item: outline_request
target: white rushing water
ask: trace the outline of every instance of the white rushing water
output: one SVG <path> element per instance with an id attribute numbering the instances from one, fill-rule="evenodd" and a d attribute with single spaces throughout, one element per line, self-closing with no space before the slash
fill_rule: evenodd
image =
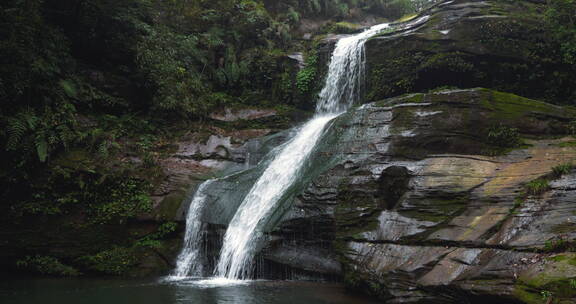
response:
<path id="1" fill-rule="evenodd" d="M 356 103 L 361 95 L 361 90 L 364 83 L 365 73 L 365 42 L 370 38 L 388 28 L 390 24 L 381 24 L 374 26 L 363 32 L 356 35 L 343 38 L 338 41 L 335 49 L 333 52 L 325 85 L 320 94 L 316 110 L 317 113 L 334 113 L 345 112 L 351 106 Z"/>
<path id="2" fill-rule="evenodd" d="M 359 34 L 341 39 L 337 43 L 331 59 L 326 83 L 320 94 L 315 117 L 304 125 L 299 131 L 297 135 L 284 146 L 265 170 L 244 199 L 229 225 L 224 238 L 219 260 L 215 270 L 216 276 L 231 279 L 246 279 L 251 277 L 253 267 L 252 262 L 259 244 L 259 240 L 264 236 L 263 228 L 267 223 L 269 216 L 273 213 L 286 190 L 300 177 L 300 172 L 321 136 L 326 125 L 333 119 L 345 111 L 356 102 L 360 95 L 361 86 L 364 79 L 364 63 L 365 58 L 364 45 L 367 39 L 387 28 L 389 24 L 381 24 L 373 27 Z"/>
<path id="3" fill-rule="evenodd" d="M 294 138 L 283 147 L 282 151 L 276 156 L 251 189 L 245 198 L 231 221 L 225 234 L 218 264 L 216 270 L 217 276 L 233 279 L 243 279 L 251 277 L 252 261 L 258 241 L 262 235 L 260 228 L 265 225 L 269 215 L 275 210 L 276 204 L 284 193 L 286 189 L 292 185 L 306 159 L 310 154 L 321 135 L 325 125 L 337 115 L 333 114 L 327 114 L 315 118 L 305 124 Z"/>
<path id="4" fill-rule="evenodd" d="M 182 250 L 177 259 L 176 268 L 168 280 L 176 280 L 183 279 L 189 276 L 194 276 L 198 277 L 202 276 L 203 268 L 203 263 L 200 262 L 201 252 L 202 228 L 203 224 L 201 218 L 207 195 L 206 191 L 209 185 L 215 181 L 213 180 L 208 180 L 199 186 L 193 198 L 188 211 L 186 221 L 186 226 L 185 237 Z"/>

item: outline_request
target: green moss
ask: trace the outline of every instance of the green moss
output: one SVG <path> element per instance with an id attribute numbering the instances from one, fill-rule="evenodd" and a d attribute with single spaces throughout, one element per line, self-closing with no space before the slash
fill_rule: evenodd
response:
<path id="1" fill-rule="evenodd" d="M 404 131 L 410 131 L 414 126 L 414 122 L 416 118 L 414 113 L 414 109 L 407 107 L 403 107 L 394 109 L 394 120 L 390 127 L 390 133 L 396 135 L 400 134 Z M 414 97 L 409 97 L 409 99 L 414 98 L 416 101 L 423 97 L 417 95 Z M 403 104 L 404 102 L 408 103 L 408 100 L 402 100 Z"/>
<path id="2" fill-rule="evenodd" d="M 563 239 L 553 239 L 545 242 L 545 244 L 541 251 L 546 252 L 555 252 L 572 251 L 576 251 L 576 242 Z"/>
<path id="3" fill-rule="evenodd" d="M 407 22 L 411 20 L 412 20 L 418 16 L 417 14 L 408 14 L 406 15 L 405 15 L 396 21 L 397 22 Z"/>
<path id="4" fill-rule="evenodd" d="M 348 22 L 346 22 L 342 21 L 342 22 L 331 23 L 326 26 L 325 27 L 321 32 L 322 33 L 346 34 L 349 34 L 357 32 L 361 29 L 360 25 Z"/>
<path id="5" fill-rule="evenodd" d="M 546 267 L 532 275 L 527 275 L 521 276 L 517 282 L 514 293 L 517 297 L 529 304 L 534 303 L 546 303 L 545 296 L 552 296 L 555 301 L 562 303 L 566 300 L 573 299 L 576 294 L 576 254 L 562 254 L 547 258 Z"/>
<path id="6" fill-rule="evenodd" d="M 423 65 L 423 69 L 428 70 L 434 70 L 434 69 L 452 72 L 459 73 L 466 73 L 471 71 L 474 69 L 474 65 L 466 60 L 464 54 L 457 52 L 441 53 L 429 57 L 427 61 Z"/>
<path id="7" fill-rule="evenodd" d="M 168 220 L 172 219 L 176 217 L 177 213 L 186 197 L 186 191 L 174 191 L 167 196 L 158 204 L 158 208 L 155 209 L 154 212 L 156 219 L 161 220 Z"/>
<path id="8" fill-rule="evenodd" d="M 524 284 L 522 282 L 516 286 L 514 293 L 518 298 L 529 304 L 542 304 L 549 303 L 548 300 L 550 298 L 554 299 L 555 303 L 566 303 L 561 301 L 573 299 L 576 295 L 576 288 L 574 288 L 574 278 L 567 278 L 551 281 L 544 280 L 542 281 L 536 279 Z M 544 284 L 540 284 L 543 282 L 548 282 Z"/>
<path id="9" fill-rule="evenodd" d="M 382 209 L 378 202 L 372 197 L 361 191 L 357 191 L 349 187 L 347 183 L 342 183 L 339 188 L 338 195 L 338 205 L 336 206 L 335 213 L 336 224 L 339 228 L 337 230 L 337 237 L 342 238 L 354 237 L 361 238 L 361 233 L 376 230 L 379 225 L 378 217 Z M 377 189 L 377 184 L 372 186 Z"/>
<path id="10" fill-rule="evenodd" d="M 576 256 L 574 255 L 564 254 L 560 254 L 548 258 L 546 259 L 556 262 L 564 262 L 570 264 L 568 265 L 576 266 Z"/>
<path id="11" fill-rule="evenodd" d="M 564 142 L 557 145 L 560 147 L 566 147 L 564 148 L 568 147 L 571 148 L 576 147 L 576 141 L 572 141 L 568 142 Z"/>
<path id="12" fill-rule="evenodd" d="M 466 195 L 455 195 L 452 197 L 447 197 L 429 198 L 425 199 L 416 206 L 416 208 L 407 210 L 401 210 L 400 213 L 404 216 L 417 219 L 423 221 L 427 221 L 439 223 L 448 219 L 461 212 L 465 208 L 470 198 Z"/>
<path id="13" fill-rule="evenodd" d="M 485 100 L 484 99 L 483 105 L 488 109 L 494 111 L 494 117 L 502 121 L 510 119 L 513 120 L 527 115 L 531 113 L 536 112 L 547 114 L 554 114 L 562 116 L 566 114 L 574 115 L 574 112 L 542 102 L 522 97 L 512 94 L 494 91 L 490 91 L 492 96 Z"/>
<path id="14" fill-rule="evenodd" d="M 367 43 L 368 73 L 368 95 L 371 100 L 377 100 L 402 94 L 411 91 L 424 91 L 442 85 L 458 86 L 462 88 L 487 87 L 562 104 L 569 104 L 573 99 L 575 88 L 573 78 L 574 72 L 570 65 L 562 63 L 558 54 L 559 45 L 554 40 L 549 27 L 544 24 L 542 14 L 543 3 L 532 3 L 508 1 L 497 1 L 482 9 L 480 14 L 508 16 L 505 18 L 480 18 L 473 23 L 467 22 L 465 18 L 453 25 L 449 35 L 442 35 L 438 31 L 443 21 L 452 16 L 448 9 L 439 9 L 432 13 L 427 23 L 416 31 L 418 39 L 411 37 L 401 37 L 387 40 L 381 39 L 372 39 Z M 536 71 L 532 68 L 536 65 L 540 68 Z"/>

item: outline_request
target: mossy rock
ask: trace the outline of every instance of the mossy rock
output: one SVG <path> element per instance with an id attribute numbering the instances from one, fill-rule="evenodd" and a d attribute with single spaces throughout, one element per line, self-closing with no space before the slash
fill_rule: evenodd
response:
<path id="1" fill-rule="evenodd" d="M 514 292 L 517 297 L 528 304 L 543 304 L 550 300 L 554 303 L 571 303 L 576 297 L 576 254 L 572 253 L 563 253 L 565 254 L 556 255 L 548 258 L 545 265 L 540 269 L 533 269 L 520 276 Z"/>
<path id="2" fill-rule="evenodd" d="M 569 65 L 563 64 L 559 55 L 557 42 L 552 39 L 553 35 L 541 17 L 546 7 L 540 3 L 525 1 L 499 1 L 469 2 L 457 0 L 425 12 L 431 16 L 424 25 L 416 28 L 411 33 L 402 35 L 384 34 L 369 40 L 366 45 L 367 71 L 367 101 L 373 101 L 412 92 L 424 92 L 442 86 L 454 86 L 462 88 L 486 87 L 558 104 L 573 104 L 576 99 L 576 86 L 573 81 L 576 71 Z"/>
<path id="3" fill-rule="evenodd" d="M 442 90 L 429 93 L 408 94 L 398 97 L 375 102 L 374 106 L 393 109 L 394 118 L 389 131 L 396 137 L 391 149 L 393 154 L 413 159 L 421 159 L 431 154 L 459 153 L 464 154 L 504 154 L 516 149 L 526 148 L 521 142 L 521 137 L 556 137 L 566 135 L 569 131 L 569 125 L 576 117 L 576 111 L 570 107 L 562 107 L 506 93 L 485 89 L 476 88 L 461 90 Z M 490 133 L 495 128 L 508 128 L 518 133 L 514 147 L 504 146 L 499 142 L 495 142 Z M 422 115 L 432 115 L 433 119 L 425 119 Z"/>
<path id="4" fill-rule="evenodd" d="M 159 221 L 173 220 L 177 220 L 179 217 L 179 212 L 181 208 L 187 193 L 183 189 L 178 191 L 174 191 L 164 198 L 152 212 L 152 217 Z"/>

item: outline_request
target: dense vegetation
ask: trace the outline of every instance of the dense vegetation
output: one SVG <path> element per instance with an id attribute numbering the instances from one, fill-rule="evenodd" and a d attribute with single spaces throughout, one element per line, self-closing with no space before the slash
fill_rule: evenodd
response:
<path id="1" fill-rule="evenodd" d="M 345 21 L 361 21 L 368 16 L 384 20 L 393 20 L 415 12 L 431 1 L 386 0 L 30 0 L 4 0 L 0 5 L 0 184 L 0 228 L 10 230 L 13 225 L 28 225 L 27 219 L 71 216 L 69 230 L 125 224 L 127 220 L 152 210 L 150 191 L 163 176 L 156 160 L 170 149 L 170 139 L 179 135 L 180 129 L 194 129 L 212 123 L 208 114 L 223 107 L 243 106 L 311 110 L 321 74 L 318 70 L 317 40 L 303 40 L 302 20 L 309 19 L 321 25 L 313 34 L 358 30 Z M 576 64 L 575 0 L 550 0 L 545 19 L 562 51 L 564 65 Z M 150 240 L 148 236 L 137 235 L 126 247 L 90 248 L 79 263 L 97 272 L 120 274 L 122 269 L 100 265 L 97 261 L 127 255 L 125 248 L 133 249 Z M 44 272 L 77 273 L 51 257 L 31 255 L 19 263 L 24 267 L 36 265 Z M 300 70 L 285 56 L 294 50 L 306 53 L 305 68 Z M 120 262 L 134 261 L 131 255 Z M 136 157 L 140 162 L 126 161 Z"/>
<path id="2" fill-rule="evenodd" d="M 2 230 L 19 230 L 15 225 L 26 225 L 27 218 L 67 218 L 68 228 L 89 230 L 102 225 L 122 225 L 126 220 L 151 210 L 150 190 L 163 176 L 156 160 L 170 148 L 170 139 L 182 133 L 181 129 L 194 129 L 210 123 L 209 114 L 217 108 L 240 106 L 311 110 L 314 104 L 315 56 L 309 56 L 307 69 L 298 74 L 297 65 L 286 57 L 287 52 L 306 50 L 311 42 L 299 40 L 298 25 L 303 17 L 337 22 L 377 9 L 381 17 L 395 18 L 418 8 L 408 0 L 378 1 L 301 0 L 294 1 L 229 0 L 5 0 L 0 5 L 0 189 L 4 201 L 0 206 Z M 34 255 L 21 262 L 21 266 L 37 265 L 44 272 L 55 264 L 54 258 Z M 112 247 L 91 249 L 82 261 L 96 261 L 98 256 L 123 251 Z M 143 242 L 139 236 L 133 242 Z"/>

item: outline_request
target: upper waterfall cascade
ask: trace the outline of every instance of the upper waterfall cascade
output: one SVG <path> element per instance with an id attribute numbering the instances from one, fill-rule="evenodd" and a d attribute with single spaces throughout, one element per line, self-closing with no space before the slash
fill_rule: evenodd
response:
<path id="1" fill-rule="evenodd" d="M 356 35 L 343 38 L 338 41 L 332 55 L 325 84 L 320 94 L 316 109 L 316 114 L 331 113 L 339 113 L 344 112 L 351 106 L 357 103 L 361 95 L 361 89 L 364 83 L 365 73 L 365 50 L 364 45 L 367 40 L 377 34 L 389 28 L 389 24 L 381 24 L 372 27 L 363 32 Z"/>
<path id="2" fill-rule="evenodd" d="M 263 228 L 269 223 L 271 215 L 279 207 L 287 190 L 299 179 L 303 168 L 323 134 L 328 123 L 358 101 L 360 97 L 365 74 L 365 57 L 364 44 L 370 38 L 388 28 L 389 24 L 380 24 L 372 27 L 361 33 L 343 38 L 338 41 L 332 55 L 325 84 L 319 96 L 315 116 L 300 128 L 295 136 L 280 148 L 275 150 L 272 160 L 245 197 L 232 219 L 225 234 L 220 256 L 214 272 L 217 277 L 231 279 L 247 279 L 252 278 L 253 260 L 261 240 L 264 236 Z M 200 186 L 188 212 L 197 214 L 188 216 L 184 248 L 178 259 L 178 265 L 174 277 L 180 277 L 198 273 L 198 269 L 189 265 L 198 257 L 201 226 L 200 215 L 206 196 L 205 190 L 210 181 Z"/>

